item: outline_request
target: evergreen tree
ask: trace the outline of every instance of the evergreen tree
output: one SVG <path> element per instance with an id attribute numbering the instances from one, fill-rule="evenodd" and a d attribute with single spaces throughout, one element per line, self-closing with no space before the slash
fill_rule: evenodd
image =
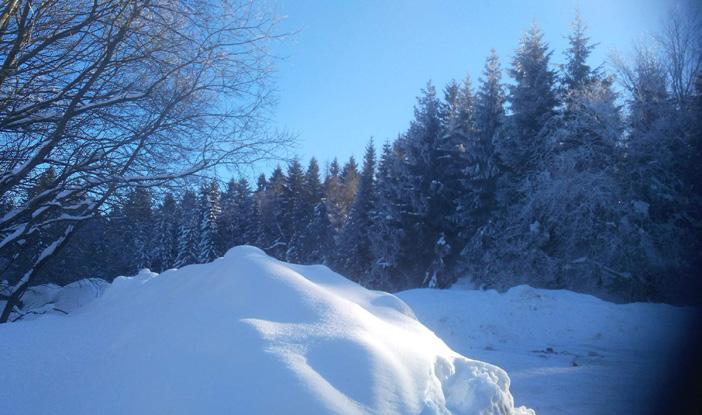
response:
<path id="1" fill-rule="evenodd" d="M 305 174 L 305 193 L 307 206 L 314 208 L 324 195 L 324 188 L 320 179 L 320 170 L 316 158 L 312 157 L 310 160 L 308 167 Z"/>
<path id="2" fill-rule="evenodd" d="M 258 246 L 265 250 L 268 254 L 277 258 L 285 258 L 285 253 L 287 249 L 288 237 L 289 233 L 286 221 L 288 217 L 285 200 L 287 195 L 286 185 L 287 179 L 280 166 L 276 166 L 266 184 L 265 191 L 259 195 L 260 222 L 261 226 L 258 238 Z"/>
<path id="3" fill-rule="evenodd" d="M 451 129 L 458 131 L 462 134 L 467 137 L 472 135 L 474 127 L 474 98 L 472 90 L 472 83 L 469 75 L 466 76 L 461 86 L 455 80 L 451 80 L 444 90 L 444 100 L 440 105 L 440 116 L 442 125 L 445 130 Z"/>
<path id="4" fill-rule="evenodd" d="M 543 33 L 534 22 L 531 27 L 523 36 L 513 59 L 510 74 L 515 79 L 515 84 L 510 87 L 509 100 L 512 112 L 511 121 L 511 127 L 508 133 L 507 140 L 502 147 L 501 152 L 510 170 L 517 178 L 521 178 L 537 167 L 545 152 L 542 130 L 553 114 L 557 103 L 554 89 L 555 79 L 555 74 L 550 68 L 549 61 L 552 53 L 543 39 Z"/>
<path id="5" fill-rule="evenodd" d="M 301 252 L 300 262 L 307 264 L 329 264 L 332 255 L 336 252 L 335 231 L 330 220 L 326 205 L 326 201 L 322 199 L 315 205 L 313 215 L 305 230 L 301 235 L 298 241 L 299 252 Z"/>
<path id="6" fill-rule="evenodd" d="M 199 213 L 197 197 L 195 193 L 188 189 L 183 195 L 178 209 L 179 213 L 178 250 L 175 266 L 179 268 L 191 264 L 197 263 L 198 259 L 199 221 Z"/>
<path id="7" fill-rule="evenodd" d="M 439 164 L 437 148 L 437 141 L 441 132 L 440 108 L 435 89 L 429 82 L 418 99 L 415 109 L 415 116 L 401 144 L 404 152 L 401 190 L 406 194 L 404 204 L 405 208 L 401 212 L 401 222 L 406 235 L 401 245 L 400 261 L 404 263 L 404 272 L 408 275 L 413 275 L 416 279 L 410 282 L 411 286 L 418 286 L 422 284 L 434 259 L 431 255 L 418 255 L 418 253 L 434 252 L 434 243 L 439 239 L 441 230 L 437 225 L 436 218 L 432 217 L 433 211 L 430 206 L 433 197 L 442 185 L 437 181 Z"/>
<path id="8" fill-rule="evenodd" d="M 216 244 L 218 252 L 224 253 L 232 247 L 238 245 L 237 237 L 239 233 L 238 227 L 239 213 L 238 199 L 239 187 L 237 181 L 232 178 L 227 182 L 227 186 L 220 198 L 220 206 L 221 212 L 217 220 L 217 234 Z"/>
<path id="9" fill-rule="evenodd" d="M 221 212 L 218 218 L 217 230 L 219 234 L 217 244 L 218 252 L 224 253 L 229 249 L 235 246 L 256 243 L 258 228 L 254 198 L 248 182 L 244 177 L 238 180 L 232 179 L 228 182 L 226 191 L 222 195 L 220 199 L 220 208 Z M 258 178 L 262 193 L 265 189 L 265 176 Z"/>
<path id="10" fill-rule="evenodd" d="M 566 96 L 572 91 L 580 90 L 591 82 L 595 80 L 598 74 L 588 65 L 587 60 L 595 46 L 589 43 L 590 38 L 586 36 L 586 25 L 584 24 L 578 11 L 572 24 L 572 33 L 568 36 L 569 46 L 565 52 L 566 62 L 563 73 L 562 82 Z"/>
<path id="11" fill-rule="evenodd" d="M 160 272 L 175 266 L 175 262 L 178 252 L 178 228 L 179 230 L 178 220 L 177 203 L 172 193 L 168 192 L 165 196 L 163 201 L 156 213 L 156 230 L 154 239 L 156 246 L 155 253 L 154 266 Z"/>
<path id="12" fill-rule="evenodd" d="M 335 231 L 339 231 L 343 225 L 342 206 L 342 188 L 340 174 L 340 169 L 337 158 L 334 158 L 328 168 L 326 174 L 324 182 L 324 194 L 326 198 L 326 209 L 329 215 L 330 220 Z"/>
<path id="13" fill-rule="evenodd" d="M 375 179 L 375 166 L 376 160 L 374 144 L 372 138 L 366 147 L 363 167 L 354 201 L 350 210 L 349 217 L 340 236 L 337 265 L 340 269 L 348 275 L 358 280 L 368 272 L 373 260 L 373 256 L 370 247 L 369 235 L 371 224 L 371 217 L 373 209 L 373 203 Z"/>
<path id="14" fill-rule="evenodd" d="M 127 252 L 130 258 L 136 259 L 132 271 L 150 267 L 154 256 L 152 241 L 153 230 L 152 209 L 152 200 L 150 191 L 146 188 L 141 187 L 137 187 L 129 193 L 123 211 L 126 223 L 126 233 L 129 238 L 127 242 Z"/>
<path id="15" fill-rule="evenodd" d="M 235 238 L 235 244 L 241 245 L 246 244 L 251 244 L 255 243 L 257 230 L 256 223 L 256 219 L 253 196 L 250 186 L 247 179 L 242 177 L 238 180 L 237 187 L 238 191 L 237 194 L 236 205 L 238 209 L 236 219 L 237 238 Z"/>
<path id="16" fill-rule="evenodd" d="M 287 261 L 296 263 L 302 261 L 303 255 L 298 244 L 298 240 L 305 230 L 311 218 L 313 206 L 307 204 L 308 198 L 306 194 L 306 177 L 299 160 L 295 157 L 288 166 L 287 176 L 284 197 L 282 201 L 284 214 L 282 227 L 287 248 L 285 258 Z"/>
<path id="17" fill-rule="evenodd" d="M 501 173 L 500 161 L 496 153 L 495 142 L 505 120 L 504 104 L 505 100 L 504 92 L 501 82 L 501 69 L 499 59 L 493 48 L 487 58 L 476 97 L 475 112 L 475 134 L 466 149 L 466 165 L 463 171 L 463 192 L 459 197 L 457 211 L 462 215 L 458 225 L 459 230 L 458 239 L 462 249 L 461 268 L 470 267 L 486 248 L 476 241 L 483 240 L 479 237 L 494 215 L 499 215 L 498 190 L 497 183 Z"/>
<path id="18" fill-rule="evenodd" d="M 322 257 L 319 252 L 320 247 L 312 245 L 320 238 L 324 239 L 328 235 L 314 235 L 313 221 L 320 226 L 326 226 L 329 219 L 326 207 L 317 206 L 322 202 L 324 189 L 319 176 L 319 165 L 313 156 L 304 175 L 301 188 L 298 180 L 300 171 L 299 166 L 293 166 L 288 179 L 294 176 L 295 180 L 290 182 L 292 199 L 288 202 L 293 210 L 291 219 L 294 223 L 292 236 L 290 240 L 288 252 L 286 253 L 288 261 L 300 263 L 307 263 L 315 261 L 320 261 Z M 333 243 L 326 248 L 330 250 L 329 255 L 334 254 Z M 327 232 L 327 229 L 320 229 L 320 232 Z M 333 237 L 333 233 L 329 234 Z"/>
<path id="19" fill-rule="evenodd" d="M 219 233 L 217 229 L 218 219 L 221 212 L 220 203 L 220 195 L 218 183 L 214 179 L 208 184 L 204 184 L 201 189 L 199 212 L 200 219 L 199 223 L 198 254 L 197 258 L 199 263 L 205 263 L 210 262 L 220 256 L 216 244 L 216 238 Z"/>
<path id="20" fill-rule="evenodd" d="M 403 217 L 402 213 L 406 208 L 406 197 L 404 193 L 402 183 L 404 172 L 401 137 L 392 144 L 385 142 L 378 165 L 377 180 L 374 195 L 369 241 L 374 260 L 366 279 L 366 284 L 371 287 L 391 291 L 399 290 L 409 286 L 400 258 L 405 238 L 405 231 L 402 224 Z"/>
<path id="21" fill-rule="evenodd" d="M 348 215 L 356 193 L 357 192 L 359 177 L 358 167 L 354 157 L 352 155 L 344 165 L 339 175 L 339 192 L 337 200 L 339 210 L 340 220 L 339 226 L 342 227 L 348 219 Z"/>
<path id="22" fill-rule="evenodd" d="M 495 50 L 491 49 L 490 53 L 487 58 L 483 72 L 483 76 L 480 80 L 480 86 L 475 98 L 475 124 L 476 134 L 482 142 L 491 141 L 504 122 L 504 115 L 505 117 L 504 104 L 505 100 L 504 91 L 501 81 L 502 72 L 499 60 Z"/>
<path id="23" fill-rule="evenodd" d="M 456 95 L 453 91 L 457 88 L 453 82 L 446 88 L 442 105 L 442 124 L 435 150 L 436 164 L 435 171 L 428 196 L 428 211 L 426 215 L 426 226 L 432 229 L 435 245 L 431 257 L 432 261 L 427 268 L 423 285 L 446 287 L 452 282 L 448 269 L 454 266 L 459 252 L 456 248 L 460 245 L 459 232 L 472 224 L 463 199 L 469 196 L 465 184 L 465 176 L 469 160 L 469 149 L 475 139 L 473 94 L 468 78 Z M 456 115 L 446 116 L 447 113 Z"/>
<path id="24" fill-rule="evenodd" d="M 547 138 L 549 156 L 542 163 L 539 170 L 519 184 L 519 191 L 523 196 L 520 201 L 507 207 L 494 220 L 496 226 L 476 236 L 474 249 L 469 259 L 472 266 L 470 274 L 491 280 L 489 284 L 514 284 L 527 282 L 539 286 L 576 289 L 591 292 L 603 291 L 615 273 L 607 273 L 604 269 L 617 270 L 621 266 L 624 252 L 630 253 L 631 231 L 621 220 L 623 211 L 620 201 L 625 190 L 618 180 L 617 159 L 617 146 L 623 127 L 614 94 L 605 82 L 591 82 L 572 95 L 568 113 L 555 116 L 554 123 L 557 127 Z"/>

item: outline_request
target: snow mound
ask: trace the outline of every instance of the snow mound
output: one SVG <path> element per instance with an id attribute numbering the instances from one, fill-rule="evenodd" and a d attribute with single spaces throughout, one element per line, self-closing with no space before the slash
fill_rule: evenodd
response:
<path id="1" fill-rule="evenodd" d="M 86 278 L 66 285 L 62 287 L 55 284 L 46 284 L 29 287 L 22 297 L 22 306 L 19 314 L 15 312 L 11 314 L 10 318 L 11 322 L 17 319 L 27 320 L 36 318 L 41 315 L 48 314 L 67 314 L 84 306 L 102 295 L 105 290 L 109 285 L 108 281 L 98 278 Z M 5 305 L 3 301 L 1 305 Z"/>
<path id="2" fill-rule="evenodd" d="M 68 316 L 52 316 L 0 326 L 0 401 L 8 413 L 114 414 L 131 413 L 239 413 L 450 414 L 528 414 L 534 411 L 514 407 L 507 374 L 499 367 L 462 357 L 415 319 L 411 309 L 394 295 L 366 290 L 322 266 L 296 266 L 272 259 L 254 247 L 237 247 L 212 263 L 169 270 L 160 275 L 145 271 L 132 278 L 119 277 L 101 297 Z"/>

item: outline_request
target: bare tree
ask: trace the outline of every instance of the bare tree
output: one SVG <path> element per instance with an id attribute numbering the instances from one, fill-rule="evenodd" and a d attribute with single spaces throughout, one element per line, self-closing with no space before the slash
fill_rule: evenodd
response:
<path id="1" fill-rule="evenodd" d="M 79 224 L 95 215 L 120 189 L 126 186 L 153 186 L 210 170 L 217 166 L 239 166 L 267 157 L 288 141 L 284 136 L 267 134 L 265 128 L 272 97 L 270 88 L 271 60 L 267 47 L 275 37 L 276 19 L 251 0 L 8 0 L 0 8 L 0 200 L 8 201 L 14 207 L 0 218 L 0 254 L 17 251 L 27 244 L 31 235 L 50 228 L 59 236 L 37 253 L 21 277 L 5 288 L 6 304 L 0 315 L 0 323 L 6 322 L 40 268 L 65 245 Z M 27 192 L 50 167 L 56 172 L 40 192 Z"/>
<path id="2" fill-rule="evenodd" d="M 678 107 L 684 111 L 688 110 L 695 92 L 695 84 L 697 76 L 702 68 L 702 24 L 698 10 L 692 7 L 684 9 L 679 6 L 670 11 L 668 18 L 664 22 L 662 30 L 655 37 L 663 52 L 663 61 L 667 72 L 671 93 Z"/>

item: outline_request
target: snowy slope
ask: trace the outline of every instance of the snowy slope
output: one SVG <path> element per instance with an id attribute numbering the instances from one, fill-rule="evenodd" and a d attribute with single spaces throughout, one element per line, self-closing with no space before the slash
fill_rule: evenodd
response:
<path id="1" fill-rule="evenodd" d="M 368 291 L 321 266 L 293 266 L 273 259 L 252 247 L 237 247 L 211 264 L 189 266 L 157 275 L 146 271 L 132 278 L 118 277 L 100 298 L 66 316 L 52 315 L 0 326 L 0 400 L 3 412 L 15 414 L 41 413 L 66 414 L 241 413 L 250 414 L 296 413 L 511 414 L 531 413 L 523 407 L 515 410 L 506 373 L 500 368 L 460 356 L 414 318 L 412 311 L 400 300 L 390 294 Z"/>
<path id="2" fill-rule="evenodd" d="M 396 294 L 412 307 L 419 320 L 433 330 L 453 349 L 465 355 L 494 363 L 507 370 L 512 380 L 511 390 L 521 403 L 533 409 L 540 415 L 561 414 L 640 414 L 655 413 L 654 404 L 662 397 L 657 393 L 666 388 L 666 370 L 676 359 L 687 332 L 688 324 L 694 310 L 660 304 L 614 304 L 586 295 L 563 290 L 546 290 L 519 286 L 504 292 L 459 289 L 441 290 L 418 289 Z"/>

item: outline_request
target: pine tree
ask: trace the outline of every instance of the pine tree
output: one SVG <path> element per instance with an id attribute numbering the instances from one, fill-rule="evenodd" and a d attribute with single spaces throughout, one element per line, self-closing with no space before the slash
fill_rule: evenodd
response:
<path id="1" fill-rule="evenodd" d="M 472 84 L 470 76 L 467 74 L 461 86 L 455 80 L 451 80 L 444 90 L 444 101 L 440 103 L 440 111 L 439 115 L 441 120 L 442 126 L 445 130 L 451 129 L 459 132 L 467 137 L 473 135 L 475 110 L 474 105 L 474 98 L 472 90 Z"/>
<path id="2" fill-rule="evenodd" d="M 218 218 L 221 212 L 220 203 L 220 195 L 218 183 L 213 179 L 210 183 L 202 186 L 200 198 L 199 213 L 200 218 L 199 225 L 198 254 L 197 258 L 199 263 L 205 263 L 210 262 L 217 258 L 219 254 L 216 244 L 217 235 L 219 234 L 217 228 Z"/>
<path id="3" fill-rule="evenodd" d="M 357 191 L 359 176 L 358 167 L 354 157 L 352 155 L 344 165 L 339 175 L 339 193 L 337 201 L 339 207 L 340 221 L 339 226 L 343 227 L 348 218 L 349 212 Z"/>
<path id="4" fill-rule="evenodd" d="M 199 213 L 197 197 L 195 193 L 190 190 L 186 190 L 182 197 L 178 211 L 179 211 L 178 251 L 175 266 L 179 268 L 191 264 L 197 263 L 198 258 L 199 222 Z"/>
<path id="5" fill-rule="evenodd" d="M 307 203 L 308 199 L 306 185 L 306 178 L 299 160 L 296 158 L 289 163 L 288 168 L 284 196 L 282 203 L 284 215 L 282 227 L 287 248 L 285 258 L 287 261 L 297 263 L 301 261 L 303 257 L 298 241 L 309 223 L 313 212 L 313 207 Z"/>
<path id="6" fill-rule="evenodd" d="M 127 250 L 129 257 L 135 260 L 133 271 L 150 267 L 154 256 L 152 241 L 153 230 L 152 211 L 152 200 L 150 191 L 142 187 L 136 187 L 128 196 L 123 210 L 127 227 L 126 234 L 128 235 Z"/>
<path id="7" fill-rule="evenodd" d="M 335 231 L 330 220 L 326 205 L 326 200 L 322 199 L 315 205 L 311 220 L 298 240 L 299 251 L 301 252 L 300 262 L 306 264 L 329 264 L 332 256 L 336 251 Z"/>
<path id="8" fill-rule="evenodd" d="M 325 207 L 317 206 L 322 202 L 324 190 L 319 175 L 319 166 L 314 156 L 310 161 L 302 182 L 301 187 L 298 179 L 300 171 L 299 166 L 291 166 L 292 170 L 289 175 L 289 179 L 294 176 L 294 181 L 289 182 L 291 193 L 288 195 L 292 198 L 288 203 L 292 210 L 291 218 L 294 223 L 293 230 L 286 255 L 289 261 L 299 263 L 308 263 L 322 260 L 319 251 L 320 247 L 312 245 L 325 235 L 312 235 L 315 231 L 311 223 L 315 222 L 320 226 L 325 226 L 329 218 Z M 334 243 L 327 247 L 333 255 Z M 321 229 L 320 232 L 326 232 L 326 229 Z M 324 217 L 318 216 L 314 215 L 323 215 Z"/>
<path id="9" fill-rule="evenodd" d="M 337 158 L 334 158 L 327 169 L 324 182 L 324 194 L 326 198 L 326 209 L 329 215 L 330 220 L 334 229 L 338 232 L 341 228 L 343 224 L 342 207 L 342 188 L 340 174 L 340 169 Z"/>
<path id="10" fill-rule="evenodd" d="M 436 218 L 432 217 L 433 209 L 431 209 L 432 197 L 440 190 L 441 183 L 437 181 L 439 164 L 437 148 L 437 142 L 441 133 L 440 110 L 439 102 L 434 86 L 429 82 L 419 98 L 415 110 L 415 116 L 407 133 L 401 143 L 404 154 L 402 161 L 401 186 L 406 198 L 403 204 L 406 208 L 401 211 L 401 222 L 406 235 L 401 245 L 400 258 L 404 265 L 406 275 L 413 275 L 415 280 L 410 282 L 410 286 L 421 286 L 434 259 L 431 255 L 419 254 L 434 251 L 434 244 L 438 240 L 441 230 L 437 225 Z"/>
<path id="11" fill-rule="evenodd" d="M 156 269 L 160 272 L 174 266 L 178 251 L 178 242 L 177 203 L 172 193 L 168 192 L 165 196 L 163 201 L 156 213 L 156 229 L 154 241 L 156 246 L 154 263 Z"/>
<path id="12" fill-rule="evenodd" d="M 373 209 L 375 177 L 375 166 L 376 160 L 374 144 L 372 138 L 366 147 L 362 171 L 359 180 L 358 188 L 346 223 L 341 234 L 337 254 L 338 258 L 337 263 L 339 268 L 349 276 L 358 280 L 362 278 L 368 271 L 372 263 L 373 258 L 370 246 L 369 235 L 371 224 L 371 217 Z"/>
<path id="13" fill-rule="evenodd" d="M 584 24 L 578 11 L 571 25 L 572 31 L 568 37 L 569 45 L 564 54 L 566 58 L 566 62 L 562 79 L 562 83 L 565 90 L 565 95 L 572 91 L 578 90 L 584 87 L 596 79 L 598 70 L 594 70 L 588 65 L 587 60 L 595 46 L 589 42 L 590 38 L 586 36 L 586 25 Z"/>
<path id="14" fill-rule="evenodd" d="M 374 195 L 374 208 L 371 215 L 371 227 L 369 231 L 369 243 L 374 260 L 365 281 L 366 285 L 373 288 L 394 291 L 408 287 L 410 283 L 406 280 L 400 257 L 405 237 L 405 231 L 402 225 L 402 212 L 406 209 L 405 202 L 406 197 L 401 184 L 403 179 L 404 171 L 401 138 L 393 143 L 385 143 L 378 163 L 377 180 Z"/>
<path id="15" fill-rule="evenodd" d="M 442 105 L 442 122 L 441 131 L 437 139 L 435 152 L 436 162 L 435 172 L 428 197 L 428 211 L 426 215 L 426 226 L 431 229 L 435 244 L 431 257 L 431 262 L 425 272 L 424 285 L 436 287 L 447 287 L 452 281 L 447 269 L 454 266 L 459 252 L 457 248 L 461 244 L 458 239 L 460 231 L 471 225 L 469 213 L 465 207 L 463 199 L 469 196 L 465 184 L 465 177 L 469 159 L 469 149 L 475 139 L 473 94 L 468 77 L 461 88 L 456 94 L 456 84 L 452 83 L 446 88 Z M 446 113 L 455 115 L 446 117 Z"/>
<path id="16" fill-rule="evenodd" d="M 324 188 L 321 182 L 319 165 L 315 157 L 311 157 L 308 167 L 305 174 L 305 195 L 307 200 L 305 202 L 308 207 L 314 208 L 324 195 Z"/>
<path id="17" fill-rule="evenodd" d="M 235 238 L 235 244 L 241 245 L 245 244 L 249 245 L 255 243 L 257 230 L 256 223 L 256 218 L 252 191 L 246 178 L 240 178 L 237 184 L 238 189 L 236 203 L 238 209 L 236 219 L 237 238 Z"/>
<path id="18" fill-rule="evenodd" d="M 476 97 L 475 112 L 475 136 L 470 140 L 465 153 L 467 160 L 463 173 L 463 181 L 464 189 L 463 196 L 458 204 L 465 213 L 460 233 L 462 242 L 468 241 L 480 227 L 485 225 L 496 206 L 496 184 L 500 171 L 499 161 L 495 151 L 495 142 L 497 133 L 503 126 L 505 115 L 504 104 L 505 100 L 503 88 L 501 82 L 501 69 L 498 56 L 493 48 L 486 60 L 485 66 Z"/>
<path id="19" fill-rule="evenodd" d="M 238 245 L 237 237 L 239 233 L 238 226 L 238 221 L 239 211 L 238 200 L 239 187 L 237 181 L 232 178 L 227 183 L 226 189 L 222 194 L 220 198 L 220 206 L 221 212 L 217 220 L 217 233 L 216 244 L 218 252 L 224 253 L 232 247 Z"/>
<path id="20" fill-rule="evenodd" d="M 284 259 L 288 241 L 288 227 L 286 222 L 288 214 L 285 209 L 287 179 L 280 166 L 276 166 L 272 173 L 260 198 L 259 203 L 261 228 L 258 239 L 258 246 L 265 250 L 268 254 L 280 259 Z"/>
<path id="21" fill-rule="evenodd" d="M 487 58 L 483 72 L 483 76 L 480 80 L 480 86 L 475 98 L 475 127 L 477 135 L 481 141 L 491 141 L 504 122 L 505 111 L 504 110 L 504 104 L 505 100 L 504 91 L 501 81 L 502 71 L 499 60 L 495 50 L 491 49 L 490 53 Z"/>
<path id="22" fill-rule="evenodd" d="M 531 27 L 523 36 L 513 59 L 510 74 L 515 79 L 515 84 L 511 86 L 509 99 L 512 113 L 509 135 L 501 150 L 503 156 L 509 169 L 518 178 L 522 178 L 530 171 L 537 167 L 545 152 L 542 130 L 553 114 L 557 103 L 554 89 L 555 81 L 555 73 L 550 68 L 549 60 L 552 54 L 543 38 L 543 33 L 534 22 Z"/>

